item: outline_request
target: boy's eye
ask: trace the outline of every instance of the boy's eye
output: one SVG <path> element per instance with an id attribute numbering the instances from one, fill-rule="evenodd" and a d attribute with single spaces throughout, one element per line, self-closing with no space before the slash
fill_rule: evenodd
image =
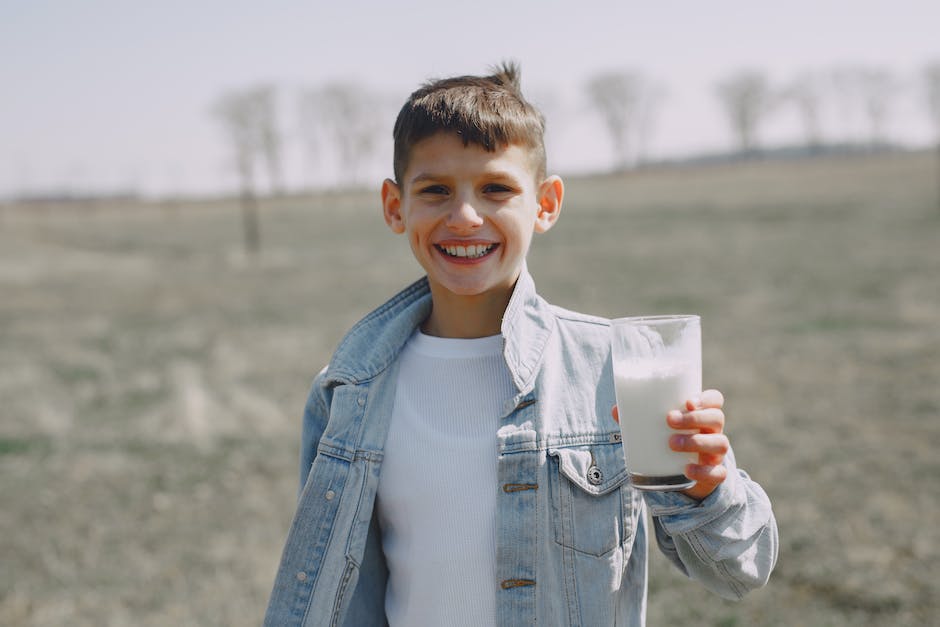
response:
<path id="1" fill-rule="evenodd" d="M 485 193 L 508 193 L 514 191 L 509 186 L 501 184 L 492 183 L 487 185 L 483 188 Z"/>
<path id="2" fill-rule="evenodd" d="M 436 195 L 440 194 L 447 194 L 448 190 L 445 186 L 441 185 L 430 185 L 420 189 L 418 193 Z"/>

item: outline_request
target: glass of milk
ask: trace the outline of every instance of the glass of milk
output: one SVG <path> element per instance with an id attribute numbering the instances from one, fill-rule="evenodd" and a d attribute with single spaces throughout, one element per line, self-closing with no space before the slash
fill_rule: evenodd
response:
<path id="1" fill-rule="evenodd" d="M 696 483 L 684 475 L 685 464 L 697 462 L 697 453 L 673 452 L 667 444 L 671 434 L 684 432 L 668 427 L 666 416 L 673 409 L 685 410 L 685 401 L 700 396 L 702 389 L 701 332 L 699 315 L 669 315 L 613 319 L 611 326 L 612 359 L 615 388 L 623 446 L 631 482 L 637 489 L 666 491 L 688 489 Z"/>

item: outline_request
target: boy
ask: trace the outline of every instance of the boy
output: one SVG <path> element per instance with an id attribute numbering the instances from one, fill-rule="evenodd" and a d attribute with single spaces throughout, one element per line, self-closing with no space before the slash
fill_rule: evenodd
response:
<path id="1" fill-rule="evenodd" d="M 383 216 L 393 232 L 405 235 L 426 276 L 354 325 L 314 383 L 304 414 L 301 462 L 301 493 L 265 620 L 266 625 L 567 625 L 642 625 L 645 620 L 648 532 L 644 509 L 651 509 L 658 546 L 682 570 L 725 598 L 736 598 L 766 582 L 776 560 L 777 532 L 767 495 L 736 466 L 724 433 L 721 393 L 711 390 L 666 417 L 671 427 L 698 430 L 695 435 L 672 435 L 671 448 L 699 452 L 699 462 L 686 468 L 697 484 L 685 493 L 640 493 L 630 486 L 616 426 L 607 321 L 553 307 L 538 296 L 524 262 L 533 234 L 548 231 L 558 219 L 565 189 L 559 176 L 546 176 L 542 116 L 521 96 L 517 67 L 507 64 L 488 77 L 459 77 L 429 83 L 410 96 L 395 122 L 394 176 L 382 185 Z"/>

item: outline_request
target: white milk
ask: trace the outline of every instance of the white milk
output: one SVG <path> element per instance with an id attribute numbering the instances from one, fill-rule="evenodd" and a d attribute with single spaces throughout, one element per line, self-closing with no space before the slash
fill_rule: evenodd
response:
<path id="1" fill-rule="evenodd" d="M 636 364 L 614 364 L 615 389 L 628 470 L 632 473 L 651 476 L 683 475 L 686 464 L 697 462 L 697 454 L 672 451 L 668 444 L 670 435 L 689 431 L 678 431 L 669 427 L 666 421 L 667 412 L 676 409 L 684 410 L 684 402 L 699 395 L 701 391 L 701 369 L 699 364 L 687 363 L 654 364 L 650 369 L 639 368 Z"/>

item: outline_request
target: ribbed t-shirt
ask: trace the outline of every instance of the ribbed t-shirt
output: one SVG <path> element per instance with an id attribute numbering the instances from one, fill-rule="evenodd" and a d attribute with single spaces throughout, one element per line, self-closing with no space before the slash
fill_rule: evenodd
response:
<path id="1" fill-rule="evenodd" d="M 459 626 L 475 627 L 495 624 L 495 604 L 497 588 L 495 558 L 495 511 L 498 488 L 497 475 L 496 434 L 502 406 L 516 392 L 502 354 L 504 342 L 501 335 L 477 339 L 454 339 L 429 336 L 417 331 L 402 350 L 393 411 L 382 464 L 377 501 L 383 549 L 390 572 L 385 607 L 390 627 Z"/>

